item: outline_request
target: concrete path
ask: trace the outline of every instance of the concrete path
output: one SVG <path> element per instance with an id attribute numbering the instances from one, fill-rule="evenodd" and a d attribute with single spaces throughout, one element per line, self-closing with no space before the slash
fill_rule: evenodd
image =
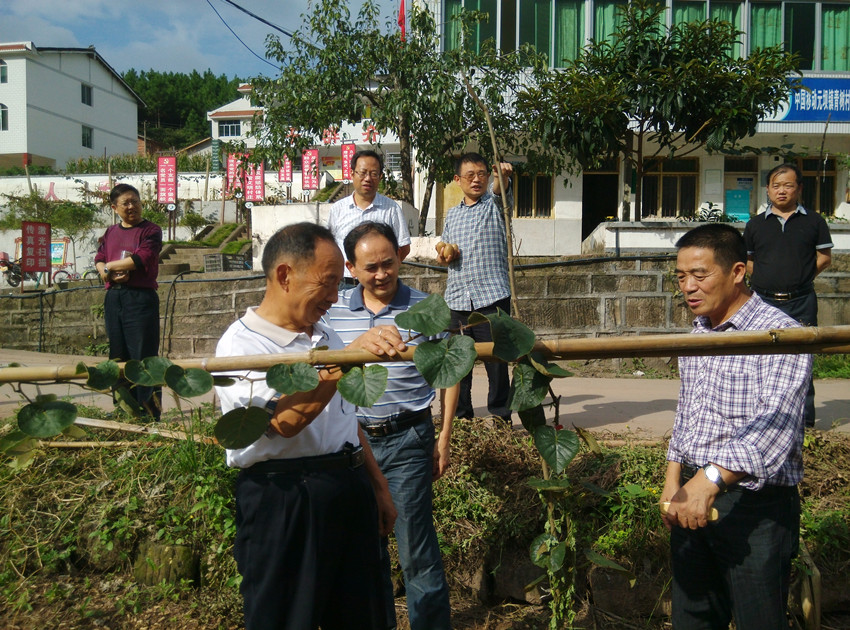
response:
<path id="1" fill-rule="evenodd" d="M 628 434 L 637 439 L 655 439 L 667 436 L 672 428 L 678 393 L 679 381 L 636 377 L 608 378 L 573 377 L 553 380 L 553 389 L 559 397 L 562 423 L 567 427 L 574 425 L 602 433 Z M 850 380 L 817 380 L 816 384 L 816 428 L 850 433 Z M 44 365 L 75 365 L 80 361 L 95 363 L 101 360 L 93 357 L 49 354 L 15 350 L 0 349 L 0 368 L 14 362 L 29 366 Z M 96 405 L 108 410 L 113 406 L 108 396 L 91 393 L 71 384 L 42 386 L 41 391 L 69 397 L 75 404 Z M 487 381 L 483 367 L 477 365 L 474 372 L 473 399 L 478 416 L 487 415 L 486 403 Z M 10 417 L 21 404 L 20 398 L 8 383 L 0 386 L 0 418 Z M 166 410 L 175 408 L 175 402 L 166 395 L 164 405 Z M 35 385 L 23 385 L 29 396 L 37 394 Z M 213 401 L 211 393 L 196 400 L 203 402 Z M 515 415 L 515 424 L 520 423 Z"/>

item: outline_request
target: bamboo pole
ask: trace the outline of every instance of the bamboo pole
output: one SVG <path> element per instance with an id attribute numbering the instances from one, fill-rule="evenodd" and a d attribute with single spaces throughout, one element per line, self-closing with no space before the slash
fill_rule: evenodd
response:
<path id="1" fill-rule="evenodd" d="M 684 333 L 630 337 L 614 337 L 540 340 L 533 349 L 548 357 L 555 359 L 585 359 L 627 357 L 678 356 L 753 354 L 850 353 L 850 325 L 840 326 L 791 328 L 754 331 L 733 331 L 720 334 L 696 334 Z M 277 364 L 307 363 L 315 365 L 351 365 L 413 360 L 414 347 L 410 347 L 393 359 L 382 358 L 362 350 L 313 350 L 301 353 L 277 354 L 179 360 L 172 362 L 185 369 L 198 368 L 208 372 L 223 373 L 251 370 L 264 371 Z M 16 367 L 0 368 L 0 383 L 85 380 L 88 373 L 79 371 L 76 365 Z M 479 359 L 491 361 L 499 361 L 493 354 L 493 343 L 475 343 Z"/>

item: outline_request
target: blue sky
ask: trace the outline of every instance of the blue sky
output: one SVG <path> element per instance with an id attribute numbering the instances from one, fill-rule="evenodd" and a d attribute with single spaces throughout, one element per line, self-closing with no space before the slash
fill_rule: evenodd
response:
<path id="1" fill-rule="evenodd" d="M 0 0 L 0 42 L 32 41 L 38 47 L 86 47 L 92 44 L 104 59 L 120 73 L 129 69 L 183 72 L 212 70 L 214 74 L 246 78 L 259 75 L 274 76 L 274 68 L 260 60 L 238 41 L 216 14 L 212 6 L 253 52 L 260 56 L 264 55 L 266 34 L 277 32 L 221 0 L 112 0 Z M 309 0 L 234 0 L 237 4 L 284 29 L 295 31 L 302 24 L 301 15 L 307 11 Z M 397 11 L 400 0 L 381 0 L 382 17 L 388 18 Z M 362 0 L 348 0 L 354 14 Z"/>

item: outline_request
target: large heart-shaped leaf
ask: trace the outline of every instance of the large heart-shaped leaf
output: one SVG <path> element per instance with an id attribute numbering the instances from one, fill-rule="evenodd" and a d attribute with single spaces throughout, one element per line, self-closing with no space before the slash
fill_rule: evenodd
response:
<path id="1" fill-rule="evenodd" d="M 528 409 L 520 410 L 518 413 L 523 426 L 530 434 L 533 434 L 536 427 L 546 425 L 546 420 L 545 413 L 541 404 Z"/>
<path id="2" fill-rule="evenodd" d="M 25 433 L 33 437 L 46 438 L 61 434 L 65 428 L 73 424 L 77 416 L 77 410 L 75 405 L 64 401 L 51 401 L 45 402 L 37 401 L 22 408 L 18 414 L 18 427 Z"/>
<path id="3" fill-rule="evenodd" d="M 538 566 L 545 569 L 550 573 L 554 573 L 562 568 L 566 555 L 566 545 L 558 540 L 555 536 L 549 533 L 543 533 L 535 538 L 530 547 L 530 557 L 533 563 Z"/>
<path id="4" fill-rule="evenodd" d="M 408 329 L 416 331 L 426 336 L 434 336 L 448 328 L 451 322 L 451 315 L 449 307 L 442 296 L 436 293 L 429 296 L 395 317 L 396 325 L 401 329 Z"/>
<path id="5" fill-rule="evenodd" d="M 284 395 L 290 395 L 302 391 L 310 391 L 316 388 L 319 383 L 318 373 L 314 367 L 304 362 L 291 364 L 278 364 L 269 368 L 266 374 L 266 381 L 269 387 Z"/>
<path id="6" fill-rule="evenodd" d="M 534 443 L 541 455 L 553 471 L 557 474 L 561 474 L 578 453 L 579 447 L 579 438 L 574 432 L 567 430 L 557 430 L 550 426 L 537 427 L 534 433 Z"/>
<path id="7" fill-rule="evenodd" d="M 470 336 L 454 335 L 447 338 L 425 342 L 417 346 L 414 355 L 414 362 L 418 370 L 431 386 L 438 389 L 449 388 L 461 381 L 473 368 L 477 355 L 474 345 L 474 341 Z"/>
<path id="8" fill-rule="evenodd" d="M 88 375 L 86 385 L 98 390 L 108 390 L 117 383 L 120 375 L 120 370 L 117 362 L 109 360 L 97 364 L 96 366 L 86 368 Z"/>
<path id="9" fill-rule="evenodd" d="M 141 361 L 133 360 L 127 362 L 124 367 L 124 375 L 131 382 L 140 385 L 150 387 L 165 385 L 165 372 L 173 363 L 166 358 L 154 356 L 143 359 Z"/>
<path id="10" fill-rule="evenodd" d="M 499 358 L 505 361 L 513 361 L 529 353 L 535 344 L 536 338 L 534 332 L 522 323 L 512 318 L 498 307 L 496 313 L 486 315 L 490 323 L 492 336 L 494 343 L 493 352 Z"/>
<path id="11" fill-rule="evenodd" d="M 213 376 L 208 372 L 198 368 L 191 368 L 185 369 L 177 365 L 172 365 L 165 371 L 165 381 L 170 388 L 180 396 L 187 398 L 197 397 L 210 391 L 213 386 Z"/>
<path id="12" fill-rule="evenodd" d="M 264 408 L 251 406 L 246 408 L 242 407 L 234 409 L 223 416 L 216 423 L 214 434 L 220 445 L 228 449 L 239 449 L 244 448 L 252 444 L 262 436 L 269 426 L 269 415 Z"/>
<path id="13" fill-rule="evenodd" d="M 363 367 L 355 367 L 342 376 L 337 384 L 337 389 L 343 398 L 355 405 L 361 407 L 370 407 L 378 401 L 385 391 L 388 375 L 388 369 L 381 365 L 371 365 Z"/>
<path id="14" fill-rule="evenodd" d="M 548 392 L 551 377 L 547 377 L 538 371 L 528 362 L 522 361 L 514 366 L 509 398 L 509 409 L 519 411 L 539 406 Z"/>

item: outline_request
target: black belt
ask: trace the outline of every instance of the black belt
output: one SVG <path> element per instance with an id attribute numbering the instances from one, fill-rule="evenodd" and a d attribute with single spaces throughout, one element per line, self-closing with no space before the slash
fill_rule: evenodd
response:
<path id="1" fill-rule="evenodd" d="M 418 422 L 425 420 L 431 420 L 432 416 L 430 406 L 421 410 L 405 412 L 399 414 L 387 420 L 373 423 L 361 423 L 362 430 L 372 437 L 381 437 L 391 435 L 409 427 Z"/>
<path id="2" fill-rule="evenodd" d="M 247 468 L 243 469 L 243 473 L 252 474 L 287 473 L 299 472 L 306 473 L 348 468 L 354 469 L 363 465 L 365 458 L 362 447 L 325 455 L 287 459 L 275 459 L 258 462 Z"/>
<path id="3" fill-rule="evenodd" d="M 752 287 L 759 296 L 778 301 L 786 301 L 811 294 L 814 290 L 813 285 L 810 284 L 798 290 L 787 292 L 772 292 L 760 289 L 757 287 Z"/>

